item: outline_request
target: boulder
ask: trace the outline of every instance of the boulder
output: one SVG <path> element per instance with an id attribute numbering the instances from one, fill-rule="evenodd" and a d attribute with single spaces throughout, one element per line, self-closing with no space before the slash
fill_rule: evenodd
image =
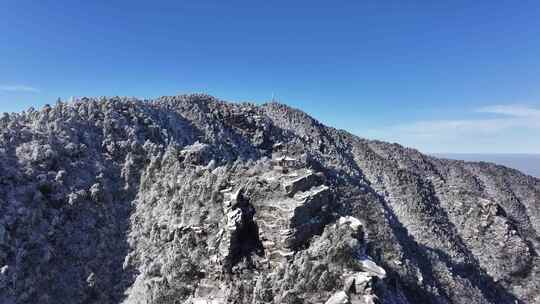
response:
<path id="1" fill-rule="evenodd" d="M 350 300 L 348 294 L 343 291 L 338 291 L 338 292 L 332 295 L 325 303 L 326 304 L 350 304 Z"/>
<path id="2" fill-rule="evenodd" d="M 386 276 L 386 271 L 381 267 L 376 264 L 372 259 L 367 256 L 363 255 L 365 256 L 360 257 L 359 262 L 361 269 L 380 278 L 380 279 L 384 279 Z"/>

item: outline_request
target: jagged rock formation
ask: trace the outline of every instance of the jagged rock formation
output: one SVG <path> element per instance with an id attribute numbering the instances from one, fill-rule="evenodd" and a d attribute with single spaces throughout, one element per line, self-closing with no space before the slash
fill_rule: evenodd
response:
<path id="1" fill-rule="evenodd" d="M 500 166 L 437 159 L 397 145 L 361 139 L 346 132 L 326 127 L 299 111 L 274 103 L 261 105 L 225 103 L 201 94 L 144 101 L 124 98 L 86 99 L 0 117 L 0 303 L 353 303 L 540 303 L 540 180 Z"/>

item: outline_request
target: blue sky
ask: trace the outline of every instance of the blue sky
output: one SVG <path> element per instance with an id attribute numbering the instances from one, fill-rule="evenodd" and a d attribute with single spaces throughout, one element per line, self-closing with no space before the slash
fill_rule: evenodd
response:
<path id="1" fill-rule="evenodd" d="M 144 97 L 196 92 L 205 92 L 225 100 L 261 102 L 268 101 L 274 95 L 282 102 L 302 109 L 328 125 L 345 129 L 359 136 L 396 142 L 428 152 L 540 153 L 540 3 L 535 1 L 305 1 L 25 1 L 4 0 L 0 4 L 0 112 L 20 111 L 28 107 L 54 103 L 57 97 L 122 95 Z"/>

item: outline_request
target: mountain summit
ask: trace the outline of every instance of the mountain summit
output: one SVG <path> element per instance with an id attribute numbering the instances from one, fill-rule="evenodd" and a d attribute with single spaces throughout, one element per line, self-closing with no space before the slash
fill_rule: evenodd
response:
<path id="1" fill-rule="evenodd" d="M 87 98 L 0 117 L 0 303 L 191 303 L 359 303 L 540 303 L 540 180 L 503 166 L 438 159 L 398 145 L 363 139 L 343 131 L 327 127 L 302 112 L 274 102 L 262 105 L 227 103 L 206 95 L 185 95 L 143 101 L 126 98 Z"/>

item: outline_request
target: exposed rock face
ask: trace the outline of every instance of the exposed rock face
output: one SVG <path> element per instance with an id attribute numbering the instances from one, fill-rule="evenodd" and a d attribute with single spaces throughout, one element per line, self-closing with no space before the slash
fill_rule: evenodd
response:
<path id="1" fill-rule="evenodd" d="M 223 103 L 203 94 L 142 101 L 122 98 L 88 99 L 0 117 L 0 303 L 397 303 L 540 303 L 540 180 L 500 166 L 437 159 L 394 144 L 366 140 L 322 125 L 301 112 L 276 103 L 261 105 Z"/>

